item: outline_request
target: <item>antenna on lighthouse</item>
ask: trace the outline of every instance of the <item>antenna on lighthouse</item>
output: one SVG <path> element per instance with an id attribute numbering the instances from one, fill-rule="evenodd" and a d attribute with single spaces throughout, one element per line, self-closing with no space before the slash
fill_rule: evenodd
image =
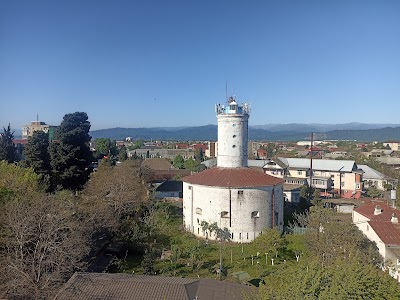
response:
<path id="1" fill-rule="evenodd" d="M 228 102 L 227 91 L 227 79 L 226 82 L 226 102 Z"/>

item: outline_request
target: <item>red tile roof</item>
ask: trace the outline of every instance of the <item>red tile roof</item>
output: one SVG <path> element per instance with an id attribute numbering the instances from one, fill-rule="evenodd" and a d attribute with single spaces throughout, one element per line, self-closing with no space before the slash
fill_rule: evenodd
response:
<path id="1" fill-rule="evenodd" d="M 361 214 L 369 219 L 368 223 L 385 245 L 400 245 L 400 223 L 391 223 L 392 215 L 393 213 L 400 218 L 400 211 L 383 203 L 370 202 L 354 210 L 356 212 Z M 379 215 L 374 215 L 374 211 L 376 206 L 380 207 L 382 211 Z"/>
<path id="2" fill-rule="evenodd" d="M 398 223 L 393 223 L 390 221 L 369 221 L 368 223 L 385 245 L 400 245 L 400 224 Z"/>
<path id="3" fill-rule="evenodd" d="M 260 171 L 255 170 L 251 168 L 212 168 L 207 170 L 188 176 L 182 178 L 182 181 L 193 184 L 203 185 L 207 186 L 228 187 L 238 188 L 241 187 L 250 187 L 273 186 L 279 184 L 283 184 L 284 180 L 266 174 Z"/>
<path id="4" fill-rule="evenodd" d="M 356 212 L 368 218 L 372 221 L 390 221 L 393 213 L 400 217 L 400 211 L 381 202 L 377 203 L 375 202 L 371 202 L 369 203 L 364 205 L 354 210 Z M 375 215 L 374 216 L 374 211 L 377 204 L 382 210 L 381 214 Z"/>

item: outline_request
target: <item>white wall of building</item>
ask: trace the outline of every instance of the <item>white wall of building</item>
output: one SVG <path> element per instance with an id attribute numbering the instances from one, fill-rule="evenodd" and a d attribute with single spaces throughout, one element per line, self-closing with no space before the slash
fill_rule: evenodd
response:
<path id="1" fill-rule="evenodd" d="M 216 222 L 220 228 L 227 227 L 233 236 L 232 241 L 237 242 L 250 242 L 256 238 L 264 229 L 274 227 L 282 230 L 283 226 L 283 189 L 282 185 L 275 186 L 250 188 L 230 188 L 214 187 L 195 185 L 183 182 L 183 203 L 184 225 L 187 230 L 200 237 L 206 238 L 206 233 L 203 232 L 200 225 L 203 220 L 210 224 Z M 221 217 L 221 212 L 227 212 L 227 217 Z M 215 239 L 214 234 L 207 238 Z"/>

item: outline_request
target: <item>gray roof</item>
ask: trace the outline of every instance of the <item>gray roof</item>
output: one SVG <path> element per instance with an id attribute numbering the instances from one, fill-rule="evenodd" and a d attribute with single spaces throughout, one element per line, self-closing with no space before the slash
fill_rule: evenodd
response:
<path id="1" fill-rule="evenodd" d="M 141 300 L 145 299 L 180 300 L 207 299 L 213 300 L 244 299 L 244 292 L 251 293 L 253 289 L 245 285 L 209 279 L 197 279 L 173 277 L 152 276 L 115 273 L 75 273 L 58 293 L 53 300 L 68 300 L 72 299 L 77 300 Z"/>
<path id="2" fill-rule="evenodd" d="M 211 158 L 211 159 L 201 162 L 201 164 L 205 165 L 207 168 L 211 168 L 216 166 L 217 164 L 217 158 Z"/>
<path id="3" fill-rule="evenodd" d="M 248 166 L 251 167 L 262 167 L 260 168 L 264 167 L 264 165 L 270 160 L 257 160 L 249 159 L 248 162 Z"/>
<path id="4" fill-rule="evenodd" d="M 385 175 L 370 167 L 366 165 L 358 165 L 359 168 L 364 172 L 363 176 L 364 180 L 373 179 L 381 180 L 386 178 L 386 176 Z"/>
<path id="5" fill-rule="evenodd" d="M 338 172 L 339 170 L 342 172 L 351 172 L 356 169 L 354 160 L 335 160 L 317 159 L 313 159 L 313 169 L 316 170 L 327 171 Z M 306 158 L 288 158 L 278 157 L 277 159 L 292 169 L 310 169 L 310 159 Z"/>
<path id="6" fill-rule="evenodd" d="M 394 157 L 376 157 L 378 158 L 374 158 L 378 161 L 385 164 L 392 165 L 400 165 L 400 158 Z"/>

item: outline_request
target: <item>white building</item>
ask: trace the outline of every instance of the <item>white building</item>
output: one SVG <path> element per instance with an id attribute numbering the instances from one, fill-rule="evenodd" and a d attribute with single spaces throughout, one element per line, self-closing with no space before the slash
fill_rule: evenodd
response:
<path id="1" fill-rule="evenodd" d="M 400 225 L 398 221 L 398 216 L 400 215 L 400 211 L 383 203 L 377 203 L 371 202 L 360 207 L 354 210 L 352 216 L 353 222 L 364 234 L 368 239 L 376 243 L 380 253 L 384 260 L 384 264 L 383 269 L 388 270 L 390 275 L 395 278 L 400 282 Z"/>
<path id="2" fill-rule="evenodd" d="M 354 160 L 336 160 L 314 159 L 312 168 L 313 172 L 312 181 L 312 186 L 327 192 L 332 189 L 339 193 L 344 197 L 360 197 L 362 189 L 362 179 L 363 171 L 359 169 Z M 279 178 L 283 178 L 287 184 L 299 184 L 308 183 L 311 171 L 311 164 L 310 159 L 304 158 L 289 158 L 277 157 L 266 162 L 263 168 L 265 173 Z"/>
<path id="3" fill-rule="evenodd" d="M 231 97 L 226 105 L 217 105 L 218 131 L 218 144 L 217 163 L 216 167 L 183 178 L 183 221 L 185 229 L 200 237 L 215 239 L 215 235 L 209 236 L 207 232 L 203 232 L 200 224 L 203 220 L 210 224 L 216 222 L 220 228 L 226 227 L 230 231 L 232 242 L 249 242 L 253 240 L 261 233 L 264 228 L 276 228 L 283 230 L 283 180 L 267 175 L 262 172 L 247 167 L 248 157 L 248 121 L 250 109 L 247 104 L 240 105 Z"/>

